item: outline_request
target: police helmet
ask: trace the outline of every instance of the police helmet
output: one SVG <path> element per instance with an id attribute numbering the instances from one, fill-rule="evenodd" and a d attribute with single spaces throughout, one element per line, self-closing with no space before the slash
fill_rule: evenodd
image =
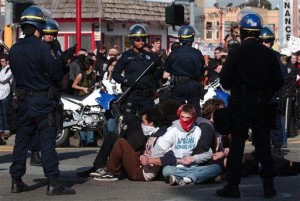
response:
<path id="1" fill-rule="evenodd" d="M 144 38 L 148 37 L 148 35 L 147 30 L 145 26 L 141 24 L 134 24 L 136 25 L 132 25 L 129 30 L 128 35 L 130 39 L 135 38 Z"/>
<path id="2" fill-rule="evenodd" d="M 193 43 L 194 41 L 195 31 L 193 27 L 189 25 L 185 25 L 181 26 L 178 32 L 179 42 L 184 43 Z"/>
<path id="3" fill-rule="evenodd" d="M 265 27 L 260 31 L 259 40 L 261 42 L 274 43 L 275 38 L 275 34 L 273 30 L 272 31 L 269 27 Z"/>
<path id="4" fill-rule="evenodd" d="M 241 19 L 239 23 L 240 23 L 240 31 L 241 39 L 243 40 L 248 37 L 253 37 L 258 38 L 260 33 L 260 31 L 262 28 L 262 18 L 256 13 L 251 13 L 244 15 Z"/>
<path id="5" fill-rule="evenodd" d="M 24 10 L 22 14 L 20 24 L 21 22 L 21 28 L 23 31 L 24 26 L 28 24 L 31 25 L 33 25 L 41 34 L 45 24 L 45 19 L 44 14 L 42 10 L 42 9 L 37 6 L 31 6 Z"/>
<path id="6" fill-rule="evenodd" d="M 57 22 L 55 20 L 51 19 L 47 19 L 46 22 L 46 23 L 43 29 L 43 34 L 54 35 L 56 36 L 59 30 L 59 26 Z"/>

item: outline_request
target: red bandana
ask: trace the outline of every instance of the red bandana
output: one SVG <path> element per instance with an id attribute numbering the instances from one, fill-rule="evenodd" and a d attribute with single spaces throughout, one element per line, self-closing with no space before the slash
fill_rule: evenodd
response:
<path id="1" fill-rule="evenodd" d="M 180 114 L 181 114 L 182 109 L 184 105 L 182 105 L 178 108 L 177 113 L 178 118 L 179 116 L 180 123 L 183 129 L 188 132 L 193 128 L 196 117 L 195 116 L 195 110 L 192 115 L 193 115 L 193 117 L 189 119 L 184 121 Z"/>
<path id="2" fill-rule="evenodd" d="M 192 129 L 194 124 L 195 118 L 196 117 L 192 117 L 192 118 L 185 121 L 180 117 L 180 123 L 183 129 L 188 132 Z"/>

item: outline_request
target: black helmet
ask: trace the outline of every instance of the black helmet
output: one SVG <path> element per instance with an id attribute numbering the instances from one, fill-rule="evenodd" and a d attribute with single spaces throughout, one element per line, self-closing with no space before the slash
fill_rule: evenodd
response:
<path id="1" fill-rule="evenodd" d="M 148 34 L 145 26 L 141 24 L 135 24 L 131 26 L 128 33 L 129 39 L 140 38 L 144 38 L 148 37 Z"/>
<path id="2" fill-rule="evenodd" d="M 29 7 L 23 11 L 21 18 L 21 27 L 22 31 L 24 27 L 26 24 L 33 25 L 41 34 L 45 24 L 45 19 L 44 14 L 42 10 L 42 9 L 37 6 L 31 6 Z"/>
<path id="3" fill-rule="evenodd" d="M 43 34 L 55 35 L 56 36 L 59 30 L 59 26 L 57 22 L 55 20 L 51 19 L 47 19 L 46 22 L 46 23 L 43 29 Z"/>
<path id="4" fill-rule="evenodd" d="M 189 25 L 184 25 L 182 26 L 181 26 L 178 32 L 179 42 L 184 43 L 188 43 L 186 42 L 192 43 L 194 42 L 195 30 Z"/>
<path id="5" fill-rule="evenodd" d="M 269 27 L 265 27 L 260 31 L 259 40 L 261 42 L 265 42 L 269 43 L 270 42 L 274 42 L 275 38 L 275 34 L 273 30 L 272 31 Z"/>
<path id="6" fill-rule="evenodd" d="M 239 23 L 240 23 L 240 31 L 241 39 L 243 40 L 248 37 L 253 37 L 258 38 L 260 33 L 260 31 L 262 28 L 262 20 L 261 16 L 256 13 L 247 13 L 249 14 L 245 14 L 241 19 Z"/>

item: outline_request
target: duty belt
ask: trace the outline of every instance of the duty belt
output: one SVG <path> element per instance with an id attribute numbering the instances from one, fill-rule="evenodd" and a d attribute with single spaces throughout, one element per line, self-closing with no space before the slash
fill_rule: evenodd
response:
<path id="1" fill-rule="evenodd" d="M 47 96 L 48 98 L 48 90 L 44 91 L 26 91 L 27 96 Z"/>
<path id="2" fill-rule="evenodd" d="M 179 84 L 187 82 L 189 79 L 190 81 L 190 77 L 186 76 L 174 76 L 173 78 L 174 84 Z"/>

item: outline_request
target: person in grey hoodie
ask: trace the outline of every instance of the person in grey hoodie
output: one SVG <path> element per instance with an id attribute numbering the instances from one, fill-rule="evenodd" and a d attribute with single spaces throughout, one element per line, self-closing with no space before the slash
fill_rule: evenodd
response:
<path id="1" fill-rule="evenodd" d="M 221 168 L 215 165 L 204 165 L 212 158 L 212 150 L 198 154 L 194 154 L 194 150 L 198 148 L 200 138 L 202 133 L 200 128 L 195 125 L 196 116 L 196 112 L 193 106 L 189 104 L 183 104 L 178 110 L 176 115 L 180 118 L 174 121 L 172 125 L 163 136 L 158 139 L 157 142 L 153 148 L 151 157 L 146 156 L 140 159 L 143 165 L 150 164 L 163 166 L 163 173 L 164 177 L 169 178 L 170 185 L 174 185 L 178 184 L 183 185 L 190 183 L 201 183 L 216 176 L 222 172 Z"/>

